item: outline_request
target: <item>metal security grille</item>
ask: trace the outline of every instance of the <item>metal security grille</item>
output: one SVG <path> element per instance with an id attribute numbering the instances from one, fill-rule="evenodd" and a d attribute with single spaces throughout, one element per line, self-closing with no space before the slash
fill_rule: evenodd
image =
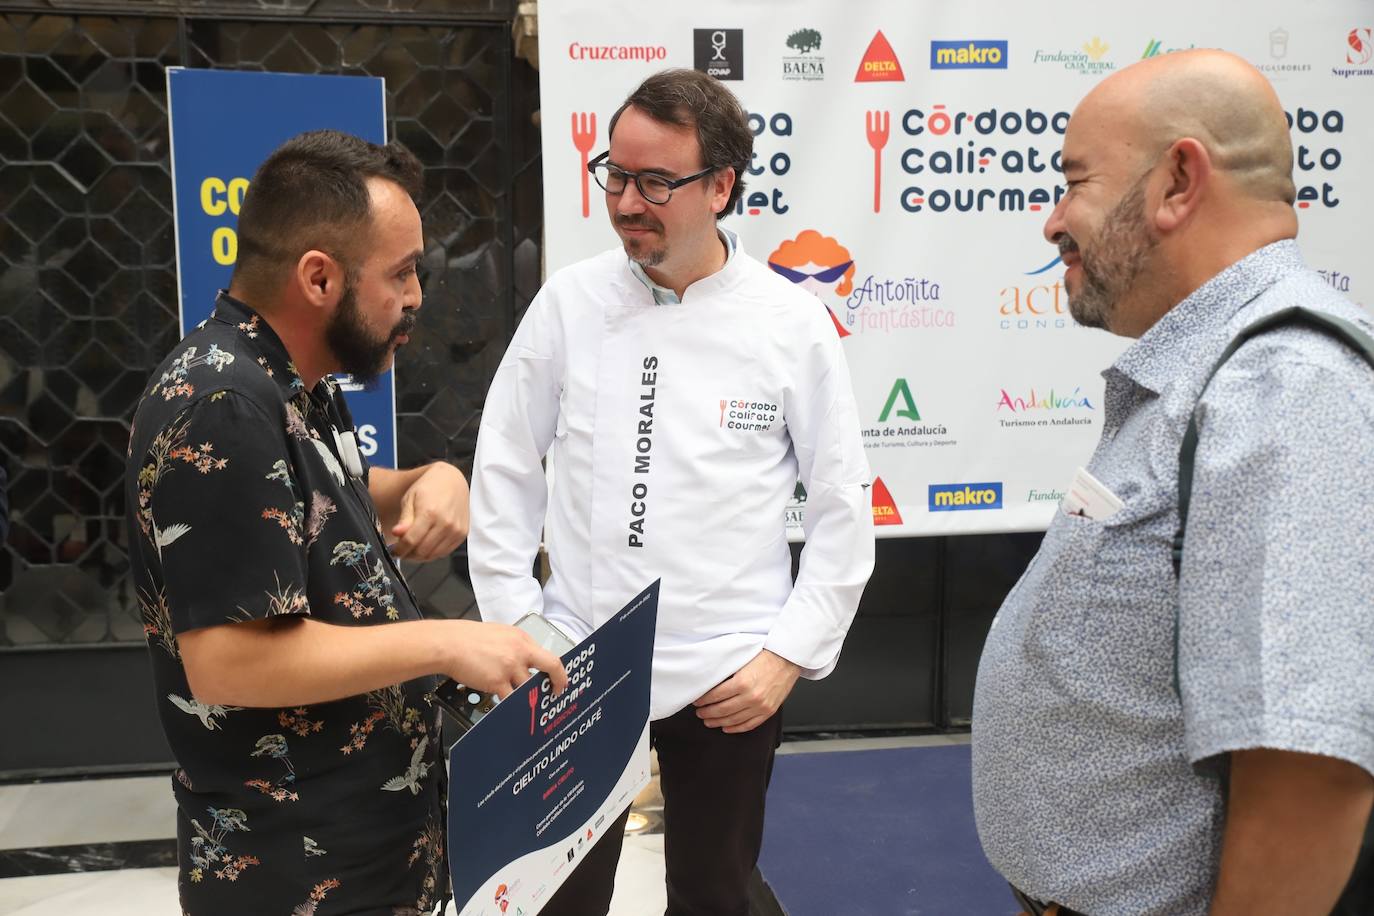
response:
<path id="1" fill-rule="evenodd" d="M 542 211 L 538 132 L 530 117 L 538 106 L 537 73 L 512 57 L 509 0 L 247 0 L 243 2 L 42 2 L 0 3 L 0 455 L 10 476 L 11 534 L 0 556 L 0 651 L 142 642 L 142 626 L 128 581 L 122 484 L 130 417 L 147 376 L 179 336 L 164 68 L 182 66 L 385 76 L 389 134 L 411 147 L 426 165 L 424 306 L 419 326 L 397 369 L 398 449 L 403 467 L 444 456 L 469 469 L 483 397 L 516 319 L 538 288 Z M 476 613 L 462 555 L 406 571 L 427 612 L 456 617 Z"/>

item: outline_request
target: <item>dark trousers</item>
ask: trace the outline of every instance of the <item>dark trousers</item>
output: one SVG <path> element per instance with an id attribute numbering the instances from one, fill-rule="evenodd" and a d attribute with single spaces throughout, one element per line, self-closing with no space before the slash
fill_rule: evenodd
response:
<path id="1" fill-rule="evenodd" d="M 667 916 L 748 916 L 747 887 L 761 848 L 766 793 L 781 732 L 781 710 L 757 728 L 744 734 L 730 734 L 704 726 L 691 705 L 676 714 L 651 724 L 651 740 L 657 752 L 664 805 Z M 628 810 L 600 839 L 541 912 L 541 916 L 603 916 L 609 909 Z"/>

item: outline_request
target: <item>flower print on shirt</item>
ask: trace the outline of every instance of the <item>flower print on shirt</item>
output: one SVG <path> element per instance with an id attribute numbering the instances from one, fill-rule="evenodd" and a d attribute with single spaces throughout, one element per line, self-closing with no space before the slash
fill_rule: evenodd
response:
<path id="1" fill-rule="evenodd" d="M 194 866 L 188 875 L 194 884 L 203 881 L 205 870 L 211 870 L 216 878 L 233 882 L 250 866 L 261 864 L 257 856 L 245 855 L 233 855 L 224 842 L 231 833 L 249 831 L 246 813 L 240 809 L 226 808 L 221 810 L 211 806 L 206 809 L 211 816 L 211 826 L 208 830 L 195 817 L 190 820 L 197 835 L 191 838 L 190 858 Z"/>
<path id="2" fill-rule="evenodd" d="M 357 541 L 342 541 L 335 545 L 329 565 L 346 565 L 354 570 L 361 580 L 357 588 L 348 593 L 340 592 L 335 595 L 334 602 L 350 611 L 355 619 L 370 617 L 377 607 L 385 609 L 386 617 L 392 620 L 397 619 L 391 582 L 381 559 L 372 555 L 372 545 Z"/>

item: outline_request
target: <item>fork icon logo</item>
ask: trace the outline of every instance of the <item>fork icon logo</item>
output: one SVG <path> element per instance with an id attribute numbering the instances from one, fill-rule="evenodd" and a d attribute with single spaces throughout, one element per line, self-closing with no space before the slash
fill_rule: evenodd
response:
<path id="1" fill-rule="evenodd" d="M 595 143 L 596 137 L 596 113 L 574 112 L 572 116 L 572 137 L 574 145 L 580 154 L 581 162 L 580 167 L 582 210 L 582 218 L 588 218 L 590 213 L 589 186 L 590 175 L 588 171 L 589 154 Z"/>
<path id="2" fill-rule="evenodd" d="M 882 152 L 889 138 L 890 128 L 890 113 L 886 111 L 868 111 L 865 117 L 867 138 L 874 155 L 874 190 L 873 209 L 874 213 L 880 212 L 881 200 L 881 172 Z"/>

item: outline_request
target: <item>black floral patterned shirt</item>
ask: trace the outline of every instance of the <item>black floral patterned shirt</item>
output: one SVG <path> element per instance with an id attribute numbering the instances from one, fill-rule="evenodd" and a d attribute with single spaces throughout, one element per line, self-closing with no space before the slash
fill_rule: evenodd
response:
<path id="1" fill-rule="evenodd" d="M 154 373 L 134 419 L 127 478 L 130 558 L 152 659 L 159 714 L 179 766 L 172 784 L 178 801 L 179 883 L 183 909 L 190 916 L 206 914 L 407 914 L 432 911 L 449 889 L 443 842 L 445 781 L 437 713 L 424 699 L 434 679 L 419 679 L 343 700 L 306 707 L 268 709 L 204 705 L 191 696 L 176 637 L 187 630 L 283 615 L 306 615 L 331 624 L 368 627 L 421 618 L 415 602 L 383 540 L 364 476 L 349 477 L 333 431 L 353 429 L 344 401 L 332 379 L 307 392 L 278 336 L 252 309 L 221 292 L 211 319 L 185 338 Z"/>

